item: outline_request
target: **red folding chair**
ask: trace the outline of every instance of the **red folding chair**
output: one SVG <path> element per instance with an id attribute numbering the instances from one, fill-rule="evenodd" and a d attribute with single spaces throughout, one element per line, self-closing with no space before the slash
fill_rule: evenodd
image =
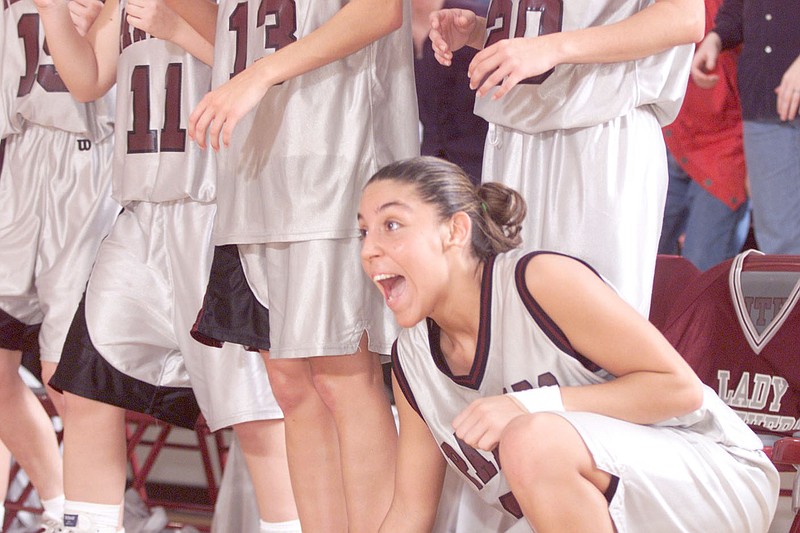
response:
<path id="1" fill-rule="evenodd" d="M 223 430 L 212 433 L 201 416 L 194 429 L 194 443 L 186 443 L 168 439 L 174 427 L 149 415 L 127 410 L 126 414 L 127 436 L 127 450 L 128 460 L 131 471 L 130 487 L 137 491 L 143 502 L 149 507 L 159 506 L 169 509 L 191 513 L 212 514 L 219 490 L 219 481 L 215 472 L 215 464 L 221 474 L 224 467 L 228 449 Z M 161 498 L 149 495 L 147 485 L 148 478 L 160 455 L 166 449 L 174 449 L 196 451 L 200 457 L 206 482 L 206 501 L 202 503 L 187 502 L 169 498 Z M 144 459 L 139 458 L 139 452 L 145 451 Z M 171 526 L 179 527 L 182 525 L 175 523 Z"/>
<path id="2" fill-rule="evenodd" d="M 664 334 L 685 358 L 703 381 L 718 393 L 765 442 L 765 450 L 780 470 L 795 472 L 800 460 L 800 431 L 800 294 L 800 256 L 768 255 L 747 251 L 702 273 L 692 280 L 674 304 L 663 326 Z M 782 497 L 792 495 L 796 503 L 800 495 L 797 478 L 793 490 L 781 490 Z M 800 533 L 800 520 L 796 515 L 790 533 Z"/>
<path id="3" fill-rule="evenodd" d="M 129 486 L 135 490 L 147 507 L 161 506 L 166 509 L 195 515 L 200 514 L 208 517 L 212 516 L 219 489 L 219 481 L 215 472 L 221 473 L 224 468 L 228 450 L 228 445 L 223 430 L 212 433 L 201 416 L 194 429 L 194 442 L 187 443 L 169 439 L 174 427 L 143 413 L 126 411 L 127 453 L 130 470 Z M 166 449 L 179 449 L 197 452 L 204 469 L 206 502 L 198 503 L 177 499 L 153 497 L 148 492 L 148 479 L 161 453 Z M 16 498 L 7 498 L 5 505 L 6 512 L 2 530 L 7 529 L 20 511 L 41 514 L 43 510 L 37 500 L 31 497 L 36 493 L 33 485 L 29 481 Z M 52 403 L 43 388 L 33 390 L 48 414 L 54 419 L 58 416 Z M 10 480 L 14 480 L 20 472 L 20 466 L 13 461 L 10 472 Z M 185 523 L 179 520 L 171 520 L 169 528 L 181 528 Z M 209 530 L 202 522 L 190 524 L 201 530 Z M 60 444 L 63 433 L 58 430 L 57 435 Z"/>
<path id="4" fill-rule="evenodd" d="M 790 465 L 794 468 L 795 476 L 792 489 L 791 490 L 792 504 L 791 508 L 794 515 L 793 521 L 790 528 L 790 533 L 797 533 L 800 529 L 800 488 L 800 439 L 788 437 L 784 437 L 775 442 L 771 451 L 771 457 L 773 462 L 777 465 Z"/>

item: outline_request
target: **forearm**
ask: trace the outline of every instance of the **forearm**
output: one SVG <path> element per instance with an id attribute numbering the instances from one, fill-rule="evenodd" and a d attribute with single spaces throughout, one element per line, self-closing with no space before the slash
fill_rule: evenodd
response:
<path id="1" fill-rule="evenodd" d="M 703 391 L 701 382 L 688 364 L 661 333 L 625 301 L 594 272 L 574 259 L 556 255 L 542 255 L 530 260 L 525 273 L 526 284 L 531 294 L 566 336 L 574 350 L 616 378 L 601 383 L 571 387 L 567 384 L 560 390 L 563 408 L 568 411 L 586 411 L 641 424 L 655 423 L 692 412 L 702 405 Z"/>
<path id="2" fill-rule="evenodd" d="M 46 7 L 39 7 L 40 19 L 44 28 L 51 56 L 61 78 L 71 93 L 77 100 L 85 102 L 92 101 L 105 94 L 115 81 L 115 69 L 108 70 L 102 68 L 102 62 L 95 50 L 91 39 L 101 38 L 110 31 L 114 21 L 118 19 L 112 10 L 104 8 L 87 37 L 82 37 L 75 28 L 70 15 L 67 2 L 63 0 L 58 0 Z M 103 54 L 104 59 L 115 60 L 117 51 L 115 46 Z"/>
<path id="3" fill-rule="evenodd" d="M 379 530 L 380 533 L 427 533 L 431 531 L 435 523 L 446 467 L 443 459 L 438 449 L 434 449 L 433 461 L 426 463 L 410 463 L 407 456 L 398 460 L 397 477 L 394 496 L 389 510 Z M 425 475 L 416 475 L 418 468 L 424 468 Z M 420 457 L 430 450 L 421 451 Z M 430 438 L 425 434 L 425 440 Z"/>
<path id="4" fill-rule="evenodd" d="M 410 508 L 396 507 L 393 505 L 379 529 L 379 533 L 428 533 L 432 530 L 435 520 L 435 511 L 432 517 L 420 517 L 417 512 L 410 512 Z M 405 509 L 403 512 L 399 509 Z"/>
<path id="5" fill-rule="evenodd" d="M 434 524 L 445 476 L 446 463 L 438 445 L 429 429 L 419 414 L 412 408 L 393 375 L 392 385 L 400 423 L 394 494 L 390 508 L 379 531 L 383 533 L 407 533 L 430 532 Z"/>
<path id="6" fill-rule="evenodd" d="M 256 62 L 248 68 L 256 71 L 259 77 L 267 87 L 274 85 L 321 67 L 343 58 L 363 48 L 372 42 L 399 28 L 402 24 L 403 10 L 402 0 L 352 0 L 327 22 L 305 37 Z"/>
<path id="7" fill-rule="evenodd" d="M 180 21 L 175 29 L 174 33 L 169 40 L 176 44 L 195 57 L 209 66 L 213 65 L 214 55 L 214 47 L 213 42 L 210 42 L 191 25 L 184 19 L 180 16 Z"/>
<path id="8" fill-rule="evenodd" d="M 560 388 L 565 410 L 591 412 L 639 424 L 652 424 L 687 414 L 699 408 L 702 403 L 702 387 L 700 382 L 691 372 L 677 380 L 673 374 L 650 372 L 636 372 L 602 384 Z"/>
<path id="9" fill-rule="evenodd" d="M 216 30 L 216 20 L 218 9 L 218 4 L 205 0 L 170 0 L 169 5 L 208 43 L 213 47 L 215 42 Z"/>
<path id="10" fill-rule="evenodd" d="M 618 23 L 547 35 L 538 38 L 550 40 L 560 64 L 610 63 L 634 60 L 655 54 L 678 45 L 693 43 L 702 39 L 705 27 L 704 6 L 702 0 L 659 0 L 645 9 Z"/>

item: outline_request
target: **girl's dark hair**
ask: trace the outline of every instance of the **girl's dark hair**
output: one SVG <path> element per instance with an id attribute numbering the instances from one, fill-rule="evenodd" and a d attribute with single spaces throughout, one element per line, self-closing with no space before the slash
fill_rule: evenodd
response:
<path id="1" fill-rule="evenodd" d="M 522 222 L 526 214 L 526 203 L 518 192 L 502 184 L 490 182 L 475 187 L 461 167 L 436 157 L 424 156 L 397 161 L 382 168 L 372 176 L 367 185 L 374 182 L 389 180 L 412 184 L 423 201 L 437 207 L 441 220 L 446 220 L 459 211 L 465 212 L 472 221 L 472 251 L 481 262 L 492 256 L 518 247 L 521 242 L 520 231 Z"/>

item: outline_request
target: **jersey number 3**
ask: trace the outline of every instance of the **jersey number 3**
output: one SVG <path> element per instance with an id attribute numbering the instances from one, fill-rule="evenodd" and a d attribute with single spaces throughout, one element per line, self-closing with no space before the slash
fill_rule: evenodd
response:
<path id="1" fill-rule="evenodd" d="M 265 33 L 264 42 L 265 51 L 275 51 L 297 40 L 295 34 L 297 28 L 296 19 L 296 6 L 294 0 L 261 0 L 256 17 L 256 30 L 263 28 Z M 235 33 L 235 41 L 236 47 L 233 71 L 229 75 L 232 78 L 247 67 L 248 61 L 247 55 L 248 43 L 248 2 L 239 2 L 231 13 L 229 20 L 229 30 Z"/>

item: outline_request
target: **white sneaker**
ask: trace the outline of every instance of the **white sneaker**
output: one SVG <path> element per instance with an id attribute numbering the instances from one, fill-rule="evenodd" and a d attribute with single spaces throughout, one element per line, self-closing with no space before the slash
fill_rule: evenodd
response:
<path id="1" fill-rule="evenodd" d="M 72 527 L 61 529 L 55 530 L 59 533 L 104 533 L 108 532 L 113 533 L 125 533 L 125 530 L 123 529 L 112 530 L 107 528 L 101 529 L 97 528 L 93 529 L 80 529 Z"/>
<path id="2" fill-rule="evenodd" d="M 65 530 L 62 520 L 45 511 L 40 518 L 39 525 L 39 529 L 36 529 L 37 533 L 63 533 Z"/>
<path id="3" fill-rule="evenodd" d="M 107 528 L 99 528 L 89 529 L 70 527 L 64 527 L 61 529 L 55 530 L 55 532 L 60 533 L 125 533 L 125 529 L 120 529 L 116 530 Z"/>
<path id="4" fill-rule="evenodd" d="M 118 529 L 115 527 L 99 526 L 95 526 L 92 524 L 90 519 L 85 516 L 81 516 L 65 514 L 64 517 L 64 529 L 56 531 L 63 531 L 63 533 L 125 533 L 124 528 Z"/>

